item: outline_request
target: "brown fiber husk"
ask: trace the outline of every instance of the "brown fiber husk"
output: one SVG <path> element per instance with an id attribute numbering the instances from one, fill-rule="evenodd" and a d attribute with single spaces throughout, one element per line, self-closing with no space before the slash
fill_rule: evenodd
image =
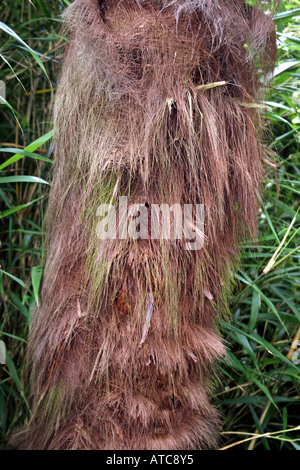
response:
<path id="1" fill-rule="evenodd" d="M 263 174 L 264 149 L 261 140 L 261 110 L 257 105 L 263 94 L 263 84 L 272 69 L 276 56 L 275 29 L 270 17 L 259 6 L 273 8 L 265 1 L 251 7 L 241 0 L 176 0 L 172 1 L 114 0 L 76 0 L 64 13 L 65 25 L 63 33 L 69 38 L 55 102 L 55 151 L 53 179 L 46 219 L 48 244 L 40 306 L 35 312 L 29 337 L 28 362 L 32 361 L 30 372 L 32 414 L 29 424 L 12 437 L 11 445 L 20 449 L 201 449 L 217 447 L 220 422 L 219 412 L 211 405 L 211 396 L 217 381 L 217 360 L 224 356 L 225 350 L 217 328 L 218 318 L 227 317 L 233 274 L 239 262 L 239 243 L 246 237 L 256 237 L 258 202 Z M 203 249 L 192 251 L 186 249 L 184 240 L 100 240 L 96 234 L 98 206 L 102 203 L 118 203 L 119 196 L 128 196 L 128 204 L 205 204 L 205 242 Z M 145 335 L 145 322 L 150 296 L 153 300 L 153 311 L 149 328 Z"/>

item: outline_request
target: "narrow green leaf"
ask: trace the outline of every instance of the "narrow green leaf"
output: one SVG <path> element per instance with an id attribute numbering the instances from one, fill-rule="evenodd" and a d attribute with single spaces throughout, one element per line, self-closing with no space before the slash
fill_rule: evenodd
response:
<path id="1" fill-rule="evenodd" d="M 296 9 L 291 10 L 278 13 L 275 16 L 274 14 L 273 20 L 275 21 L 287 18 L 291 18 L 300 15 L 300 8 L 296 8 Z"/>
<path id="2" fill-rule="evenodd" d="M 253 289 L 252 295 L 251 312 L 249 326 L 250 331 L 252 331 L 255 326 L 258 316 L 260 305 L 260 297 L 259 293 L 255 290 Z"/>
<path id="3" fill-rule="evenodd" d="M 46 181 L 38 177 L 32 176 L 8 176 L 6 177 L 0 177 L 0 184 L 7 183 L 23 182 L 38 183 L 49 185 L 50 184 Z"/>
<path id="4" fill-rule="evenodd" d="M 0 268 L 0 272 L 3 274 L 4 274 L 9 277 L 15 281 L 20 285 L 27 290 L 29 290 L 24 282 L 20 279 L 5 271 L 1 269 Z"/>
<path id="5" fill-rule="evenodd" d="M 45 162 L 52 163 L 52 160 L 49 159 L 38 154 L 29 152 L 25 150 L 16 149 L 12 148 L 0 148 L 0 152 L 14 153 L 15 155 L 0 165 L 0 171 L 7 167 L 8 166 L 18 161 L 26 156 L 33 159 L 40 160 Z"/>
<path id="6" fill-rule="evenodd" d="M 6 353 L 6 363 L 12 378 L 18 389 L 25 403 L 29 410 L 29 405 L 25 397 L 23 390 L 17 371 L 13 362 L 13 361 L 8 353 Z"/>
<path id="7" fill-rule="evenodd" d="M 34 268 L 33 266 L 31 273 L 31 277 L 34 295 L 37 306 L 39 307 L 39 301 L 38 297 L 39 289 L 42 277 L 43 271 L 43 267 L 41 266 L 35 266 Z"/>
<path id="8" fill-rule="evenodd" d="M 25 204 L 14 207 L 2 212 L 0 212 L 0 219 L 13 214 L 21 210 L 34 204 L 39 201 L 43 198 L 43 196 L 39 197 L 41 198 L 35 199 Z"/>
<path id="9" fill-rule="evenodd" d="M 39 65 L 45 74 L 47 78 L 49 78 L 46 70 L 43 64 L 36 51 L 35 51 L 27 45 L 25 41 L 22 40 L 20 36 L 16 35 L 18 34 L 8 26 L 2 22 L 0 20 L 0 29 L 1 29 L 19 42 L 27 49 Z"/>

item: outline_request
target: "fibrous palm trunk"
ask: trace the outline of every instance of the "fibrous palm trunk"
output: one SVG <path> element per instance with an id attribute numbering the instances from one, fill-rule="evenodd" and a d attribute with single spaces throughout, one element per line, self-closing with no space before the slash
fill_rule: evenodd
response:
<path id="1" fill-rule="evenodd" d="M 259 190 L 263 171 L 264 150 L 259 138 L 260 114 L 256 104 L 261 92 L 260 82 L 272 67 L 276 52 L 273 22 L 257 7 L 251 7 L 242 0 L 105 0 L 76 0 L 65 12 L 66 30 L 69 40 L 55 103 L 55 151 L 54 174 L 47 215 L 48 249 L 40 306 L 35 313 L 30 335 L 28 356 L 33 362 L 31 377 L 33 413 L 28 427 L 15 438 L 18 448 L 37 449 L 203 449 L 218 446 L 219 415 L 209 401 L 215 380 L 214 363 L 226 353 L 217 330 L 217 319 L 227 313 L 233 272 L 239 261 L 239 240 L 256 232 Z M 186 239 L 167 239 L 120 237 L 101 241 L 98 230 L 100 204 L 112 204 L 120 210 L 120 196 L 128 198 L 128 217 L 116 219 L 117 233 L 133 223 L 130 210 L 136 203 L 149 210 L 155 204 L 204 205 L 204 235 L 196 230 L 195 237 L 202 240 L 201 249 L 187 249 Z"/>

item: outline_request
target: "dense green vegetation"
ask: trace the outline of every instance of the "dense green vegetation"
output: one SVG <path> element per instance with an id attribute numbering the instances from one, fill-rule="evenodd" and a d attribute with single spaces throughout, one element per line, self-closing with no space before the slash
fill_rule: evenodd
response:
<path id="1" fill-rule="evenodd" d="M 223 448 L 246 449 L 300 449 L 299 398 L 300 393 L 298 355 L 291 346 L 300 338 L 298 301 L 299 297 L 299 218 L 298 211 L 300 191 L 299 164 L 300 95 L 298 89 L 300 82 L 300 0 L 283 1 L 279 13 L 275 16 L 278 38 L 278 60 L 274 80 L 261 110 L 267 117 L 265 138 L 269 156 L 266 164 L 269 169 L 259 219 L 259 244 L 248 243 L 243 246 L 242 266 L 236 276 L 237 282 L 231 308 L 232 324 L 221 324 L 221 330 L 228 348 L 228 357 L 221 365 L 223 376 L 215 401 L 224 416 Z M 0 106 L 0 194 L 1 206 L 0 285 L 1 295 L 0 338 L 7 345 L 7 365 L 0 367 L 0 429 L 2 446 L 10 431 L 29 417 L 28 401 L 29 391 L 24 378 L 24 355 L 29 324 L 34 307 L 37 302 L 43 263 L 43 219 L 51 177 L 52 132 L 51 109 L 65 39 L 60 36 L 60 13 L 69 1 L 19 0 L 12 2 L 5 0 L 2 4 L 2 21 L 0 25 L 0 79 L 6 84 L 6 100 Z"/>

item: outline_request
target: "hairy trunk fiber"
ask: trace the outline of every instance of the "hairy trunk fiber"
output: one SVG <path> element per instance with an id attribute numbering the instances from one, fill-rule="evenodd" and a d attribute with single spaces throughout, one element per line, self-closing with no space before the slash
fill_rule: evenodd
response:
<path id="1" fill-rule="evenodd" d="M 30 334 L 28 356 L 33 362 L 31 377 L 33 412 L 29 425 L 13 438 L 16 447 L 30 449 L 201 449 L 217 447 L 220 418 L 209 399 L 216 381 L 215 362 L 226 354 L 217 327 L 218 318 L 227 314 L 233 272 L 239 261 L 239 243 L 243 237 L 256 234 L 258 203 L 263 167 L 264 152 L 259 133 L 261 125 L 257 103 L 262 93 L 261 81 L 272 68 L 276 53 L 274 26 L 270 18 L 257 7 L 251 7 L 242 0 L 76 0 L 65 12 L 66 30 L 69 40 L 55 104 L 55 150 L 54 175 L 47 216 L 48 248 L 40 306 L 35 313 Z M 116 217 L 117 232 L 133 219 L 129 208 L 151 208 L 154 204 L 205 205 L 204 244 L 201 249 L 187 249 L 186 239 L 121 238 L 102 240 L 98 237 L 99 206 L 104 203 L 119 206 L 119 196 L 128 197 L 128 213 L 125 219 Z M 196 238 L 204 236 L 195 231 Z"/>

